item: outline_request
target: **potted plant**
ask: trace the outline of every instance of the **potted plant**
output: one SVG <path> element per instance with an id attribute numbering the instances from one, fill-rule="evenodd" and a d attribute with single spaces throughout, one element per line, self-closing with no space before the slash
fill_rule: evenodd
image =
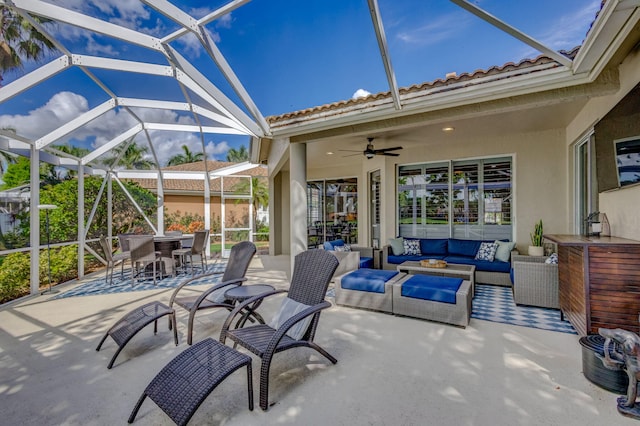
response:
<path id="1" fill-rule="evenodd" d="M 528 251 L 529 256 L 544 256 L 543 237 L 543 224 L 541 219 L 534 225 L 534 232 L 530 234 L 531 241 L 531 245 L 529 246 Z"/>

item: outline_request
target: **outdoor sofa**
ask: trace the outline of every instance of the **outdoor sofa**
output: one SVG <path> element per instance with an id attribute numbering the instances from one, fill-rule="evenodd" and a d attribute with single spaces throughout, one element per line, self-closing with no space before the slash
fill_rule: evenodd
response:
<path id="1" fill-rule="evenodd" d="M 400 264 L 406 261 L 418 261 L 426 259 L 436 259 L 443 260 L 448 263 L 472 265 L 476 266 L 475 279 L 476 283 L 497 285 L 510 287 L 512 285 L 510 276 L 511 266 L 511 256 L 518 253 L 513 242 L 503 241 L 490 241 L 455 239 L 451 238 L 439 239 L 405 238 L 400 237 L 382 247 L 382 269 L 393 270 Z M 483 260 L 477 259 L 478 251 L 483 243 L 495 243 L 499 245 L 495 254 L 493 260 Z M 399 251 L 399 242 L 401 238 L 405 250 Z M 416 250 L 412 251 L 405 248 L 412 245 Z M 415 241 L 411 244 L 406 241 Z"/>

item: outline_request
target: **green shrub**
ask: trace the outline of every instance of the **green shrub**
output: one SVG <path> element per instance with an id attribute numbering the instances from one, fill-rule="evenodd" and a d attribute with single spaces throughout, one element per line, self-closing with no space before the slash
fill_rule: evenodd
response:
<path id="1" fill-rule="evenodd" d="M 6 256 L 0 268 L 0 302 L 5 302 L 29 294 L 30 290 L 30 257 L 28 253 L 13 253 Z"/>

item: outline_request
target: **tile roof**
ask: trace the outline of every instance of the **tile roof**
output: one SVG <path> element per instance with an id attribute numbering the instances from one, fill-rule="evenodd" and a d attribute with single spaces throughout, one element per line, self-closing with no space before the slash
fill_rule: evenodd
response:
<path id="1" fill-rule="evenodd" d="M 534 59 L 525 59 L 517 63 L 509 62 L 501 66 L 493 66 L 485 70 L 477 70 L 471 73 L 463 73 L 459 75 L 449 75 L 444 79 L 437 79 L 433 81 L 399 88 L 400 99 L 418 96 L 426 96 L 478 84 L 473 81 L 486 77 L 505 75 L 505 78 L 510 78 L 516 75 L 523 75 L 532 73 L 540 70 L 539 65 L 549 65 L 546 69 L 559 67 L 560 65 L 548 56 L 541 55 Z M 266 118 L 270 125 L 278 125 L 317 114 L 328 113 L 348 108 L 363 108 L 376 101 L 387 100 L 392 101 L 392 96 L 390 90 L 362 97 L 354 98 L 283 114 Z M 573 60 L 581 46 L 577 46 L 570 51 L 560 51 L 560 53 Z"/>
<path id="2" fill-rule="evenodd" d="M 202 193 L 204 190 L 204 180 L 179 179 L 164 179 L 164 192 L 191 192 Z M 190 163 L 173 166 L 168 166 L 161 169 L 163 171 L 205 172 L 205 161 L 200 162 Z M 127 179 L 133 182 L 137 182 L 141 187 L 155 192 L 157 189 L 157 179 Z M 231 166 L 238 163 L 206 160 L 206 168 L 209 172 Z M 251 169 L 245 170 L 237 174 L 241 176 L 267 176 L 267 170 L 259 165 Z M 231 188 L 241 180 L 233 175 L 224 177 L 225 192 L 229 192 Z M 221 192 L 221 178 L 212 180 L 210 189 L 212 193 Z"/>

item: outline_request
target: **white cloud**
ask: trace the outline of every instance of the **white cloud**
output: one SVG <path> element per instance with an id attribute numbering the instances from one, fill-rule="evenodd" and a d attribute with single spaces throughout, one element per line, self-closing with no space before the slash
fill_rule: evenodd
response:
<path id="1" fill-rule="evenodd" d="M 89 103 L 83 96 L 72 92 L 64 91 L 56 94 L 43 105 L 23 115 L 0 115 L 0 127 L 8 127 L 15 128 L 18 135 L 34 140 L 43 136 L 65 124 L 89 110 Z M 112 109 L 58 141 L 54 144 L 66 144 L 69 140 L 80 141 L 95 139 L 92 145 L 93 149 L 100 147 L 137 124 L 135 118 L 124 109 Z M 163 131 L 148 131 L 161 166 L 165 164 L 171 157 L 181 152 L 181 145 L 187 145 L 192 152 L 202 152 L 202 141 L 199 134 L 187 132 Z M 179 124 L 195 124 L 194 117 L 170 110 L 133 108 L 131 109 L 142 121 L 150 123 Z M 224 160 L 230 147 L 227 141 L 218 142 L 208 141 L 205 148 L 206 157 Z M 141 132 L 135 138 L 137 145 L 148 146 L 145 133 Z M 151 152 L 147 158 L 152 160 Z"/>
<path id="2" fill-rule="evenodd" d="M 0 115 L 0 127 L 11 127 L 16 129 L 17 134 L 32 139 L 37 139 L 59 127 L 63 124 L 75 118 L 88 110 L 88 102 L 83 96 L 70 92 L 64 91 L 56 94 L 45 104 L 31 111 L 26 115 Z"/>
<path id="3" fill-rule="evenodd" d="M 419 45 L 432 45 L 437 44 L 454 36 L 466 27 L 471 20 L 471 15 L 461 11 L 444 15 L 435 20 L 431 20 L 423 25 L 411 28 L 407 28 L 396 35 L 398 39 L 406 44 Z"/>
<path id="4" fill-rule="evenodd" d="M 207 155 L 207 158 L 215 158 L 223 160 L 226 160 L 226 155 L 230 147 L 227 141 L 222 141 L 218 143 L 212 142 L 214 141 L 209 141 L 205 147 L 205 151 Z"/>
<path id="5" fill-rule="evenodd" d="M 351 98 L 354 99 L 371 95 L 371 93 L 364 89 L 361 89 L 361 88 L 357 90 L 354 92 Z"/>

